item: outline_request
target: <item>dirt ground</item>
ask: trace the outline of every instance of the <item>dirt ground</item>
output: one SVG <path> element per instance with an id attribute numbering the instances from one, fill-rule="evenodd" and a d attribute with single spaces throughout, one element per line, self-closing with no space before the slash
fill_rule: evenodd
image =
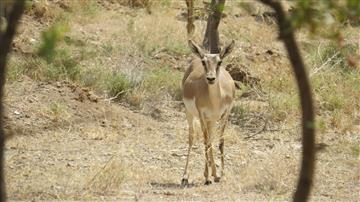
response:
<path id="1" fill-rule="evenodd" d="M 180 188 L 180 183 L 186 156 L 187 142 L 187 127 L 182 106 L 159 109 L 161 119 L 156 119 L 99 98 L 96 102 L 89 99 L 85 90 L 67 83 L 37 83 L 25 77 L 23 79 L 8 86 L 6 103 L 9 122 L 13 136 L 6 142 L 6 177 L 9 200 L 82 200 L 125 201 L 129 200 L 202 201 L 238 200 L 243 201 L 289 201 L 295 185 L 301 147 L 298 128 L 283 130 L 270 130 L 249 138 L 254 133 L 231 124 L 226 133 L 226 166 L 225 179 L 219 183 L 208 186 L 203 185 L 204 152 L 201 137 L 197 139 L 190 163 L 190 188 Z M 359 190 L 359 162 L 347 151 L 338 150 L 336 138 L 330 134 L 328 139 L 319 145 L 319 150 L 315 186 L 311 196 L 312 201 L 357 201 Z M 61 107 L 52 109 L 48 103 L 61 103 Z M 355 138 L 350 134 L 344 134 L 344 138 Z"/>
<path id="2" fill-rule="evenodd" d="M 253 113 L 244 119 L 244 123 L 238 124 L 233 119 L 225 133 L 225 178 L 220 182 L 204 187 L 204 147 L 198 126 L 198 134 L 190 161 L 189 188 L 181 188 L 180 184 L 186 159 L 188 134 L 183 105 L 179 102 L 164 100 L 153 107 L 152 113 L 146 113 L 109 100 L 73 83 L 67 82 L 38 82 L 24 75 L 22 78 L 6 85 L 6 120 L 8 136 L 5 151 L 7 193 L 9 201 L 56 201 L 60 200 L 71 201 L 290 201 L 296 184 L 301 152 L 301 130 L 297 123 L 289 125 L 276 123 L 265 123 L 261 111 L 269 105 L 266 101 L 250 97 L 237 99 L 236 103 L 246 107 Z M 353 150 L 353 143 L 359 142 L 360 125 L 359 130 L 342 134 L 330 132 L 317 137 L 317 161 L 314 187 L 311 194 L 311 201 L 360 201 L 360 160 Z M 97 24 L 81 27 L 90 34 Z M 116 19 L 107 18 L 107 23 L 117 25 Z M 217 151 L 217 137 L 214 143 Z"/>

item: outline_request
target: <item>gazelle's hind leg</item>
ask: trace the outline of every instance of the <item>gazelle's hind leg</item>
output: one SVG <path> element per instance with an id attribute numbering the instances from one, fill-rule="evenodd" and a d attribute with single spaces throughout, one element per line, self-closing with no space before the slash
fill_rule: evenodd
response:
<path id="1" fill-rule="evenodd" d="M 188 177 L 189 179 L 188 167 L 189 159 L 192 148 L 194 136 L 194 119 L 193 115 L 192 115 L 188 112 L 186 112 L 187 122 L 188 120 L 189 134 L 189 138 L 188 143 L 189 145 L 188 150 L 186 163 L 184 171 L 183 178 L 181 184 L 182 187 L 184 187 L 188 185 Z"/>
<path id="2" fill-rule="evenodd" d="M 231 108 L 230 108 L 222 115 L 220 123 L 220 141 L 219 146 L 221 161 L 221 175 L 219 176 L 223 177 L 224 175 L 224 132 L 226 127 L 228 123 L 228 118 L 230 114 Z M 220 181 L 220 178 L 219 179 Z"/>

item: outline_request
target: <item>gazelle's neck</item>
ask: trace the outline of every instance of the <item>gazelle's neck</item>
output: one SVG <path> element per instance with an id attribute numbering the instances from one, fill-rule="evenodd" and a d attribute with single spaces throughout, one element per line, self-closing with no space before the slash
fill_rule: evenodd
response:
<path id="1" fill-rule="evenodd" d="M 207 84 L 208 89 L 207 87 L 209 98 L 209 102 L 213 103 L 211 104 L 217 104 L 215 105 L 219 104 L 219 103 L 221 99 L 220 86 L 219 81 L 215 82 L 217 83 L 211 84 Z"/>
<path id="2" fill-rule="evenodd" d="M 218 80 L 217 82 L 213 84 L 208 84 L 207 82 L 207 86 L 208 88 L 209 94 L 212 94 L 218 92 L 220 90 L 220 86 Z"/>

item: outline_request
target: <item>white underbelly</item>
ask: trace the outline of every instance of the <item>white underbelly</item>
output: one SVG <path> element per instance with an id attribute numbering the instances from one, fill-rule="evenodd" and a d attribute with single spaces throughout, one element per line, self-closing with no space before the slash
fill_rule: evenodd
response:
<path id="1" fill-rule="evenodd" d="M 201 113 L 204 117 L 207 120 L 211 120 L 215 121 L 219 120 L 224 113 L 229 109 L 230 105 L 224 105 L 214 108 L 209 108 L 205 107 L 200 109 L 202 111 L 198 111 L 195 98 L 191 99 L 185 99 L 183 100 L 187 111 L 189 113 L 193 116 L 199 118 L 199 113 Z"/>
<path id="2" fill-rule="evenodd" d="M 209 120 L 218 121 L 221 117 L 226 111 L 228 108 L 229 110 L 229 105 L 222 105 L 221 107 L 213 109 L 209 108 L 204 108 L 201 113 L 203 114 L 205 119 Z"/>

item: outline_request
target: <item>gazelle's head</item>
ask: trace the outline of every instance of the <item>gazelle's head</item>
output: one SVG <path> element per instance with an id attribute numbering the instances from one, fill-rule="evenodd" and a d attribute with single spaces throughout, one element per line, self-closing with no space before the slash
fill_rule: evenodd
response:
<path id="1" fill-rule="evenodd" d="M 217 54 L 209 54 L 207 53 L 201 48 L 197 45 L 191 40 L 189 40 L 189 45 L 193 53 L 201 59 L 203 68 L 205 69 L 205 74 L 206 80 L 209 84 L 213 84 L 217 82 L 220 68 L 222 61 L 228 54 L 230 54 L 233 49 L 234 45 L 234 40 L 224 48 Z"/>

